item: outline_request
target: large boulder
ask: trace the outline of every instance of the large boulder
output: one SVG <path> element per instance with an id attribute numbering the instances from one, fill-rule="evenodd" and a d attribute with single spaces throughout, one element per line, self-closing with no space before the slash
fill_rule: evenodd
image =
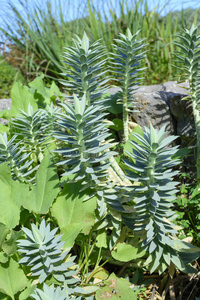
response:
<path id="1" fill-rule="evenodd" d="M 171 81 L 159 85 L 145 86 L 138 87 L 134 92 L 134 96 L 136 105 L 135 110 L 132 115 L 132 119 L 135 120 L 143 129 L 146 125 L 148 127 L 151 122 L 155 128 L 160 128 L 164 125 L 166 126 L 166 130 L 171 134 L 174 134 L 179 136 L 181 140 L 181 143 L 186 144 L 195 136 L 195 127 L 193 115 L 192 110 L 192 106 L 191 101 L 187 100 L 187 101 L 182 100 L 188 95 L 189 84 L 187 82 L 179 84 L 175 81 Z M 110 92 L 112 95 L 119 91 L 120 89 L 116 87 L 111 87 Z"/>
<path id="2" fill-rule="evenodd" d="M 167 97 L 166 98 L 166 94 L 162 93 L 164 87 L 160 86 L 155 86 L 143 87 L 138 89 L 135 95 L 136 111 L 133 115 L 135 121 L 143 128 L 148 127 L 151 122 L 154 127 L 159 128 L 165 124 L 167 131 L 173 134 L 175 133 L 174 122 L 172 115 L 171 115 Z"/>
<path id="3" fill-rule="evenodd" d="M 188 92 L 189 84 L 187 83 L 178 84 L 174 80 L 160 85 L 141 87 L 138 89 L 135 95 L 135 100 L 137 104 L 138 113 L 134 114 L 136 121 L 141 127 L 148 126 L 150 122 L 155 126 L 159 128 L 165 124 L 167 129 L 170 134 L 174 134 L 178 135 L 181 139 L 182 143 L 186 143 L 195 136 L 195 127 L 193 115 L 192 110 L 192 104 L 190 100 L 184 101 L 183 99 L 188 96 Z"/>

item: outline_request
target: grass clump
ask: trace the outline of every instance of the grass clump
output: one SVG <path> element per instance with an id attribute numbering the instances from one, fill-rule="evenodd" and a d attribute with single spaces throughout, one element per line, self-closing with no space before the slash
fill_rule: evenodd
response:
<path id="1" fill-rule="evenodd" d="M 112 1 L 100 1 L 94 4 L 93 1 L 89 0 L 79 3 L 78 7 L 73 7 L 71 1 L 66 1 L 64 7 L 61 1 L 55 1 L 47 0 L 46 5 L 38 4 L 31 4 L 26 0 L 18 0 L 14 3 L 10 0 L 7 2 L 7 16 L 1 15 L 4 24 L 1 30 L 8 39 L 9 37 L 10 49 L 6 56 L 8 61 L 21 70 L 24 77 L 29 81 L 42 72 L 50 79 L 54 78 L 59 81 L 64 65 L 62 55 L 63 47 L 68 47 L 73 45 L 72 40 L 75 34 L 81 37 L 86 32 L 92 43 L 100 39 L 106 48 L 107 56 L 109 56 L 109 52 L 116 53 L 111 41 L 117 38 L 119 33 L 125 34 L 128 27 L 133 33 L 140 29 L 139 39 L 146 38 L 149 45 L 146 59 L 148 70 L 145 75 L 145 84 L 156 84 L 175 79 L 176 75 L 176 69 L 171 66 L 171 54 L 174 50 L 173 37 L 177 32 L 180 22 L 180 15 L 168 13 L 164 18 L 161 13 L 167 4 L 160 8 L 150 10 L 148 6 L 148 1 L 142 0 L 116 0 L 115 7 Z M 182 26 L 188 15 L 182 14 Z M 23 10 L 18 8 L 23 6 Z M 16 24 L 12 27 L 10 24 Z"/>

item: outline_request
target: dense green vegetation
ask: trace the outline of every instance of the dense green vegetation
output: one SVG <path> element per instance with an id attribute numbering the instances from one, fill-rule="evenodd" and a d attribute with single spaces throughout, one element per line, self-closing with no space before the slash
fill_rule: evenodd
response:
<path id="1" fill-rule="evenodd" d="M 9 6 L 16 25 L 11 27 L 7 18 L 3 32 L 9 40 L 8 48 L 4 47 L 0 65 L 2 90 L 2 98 L 11 88 L 12 108 L 0 113 L 0 118 L 6 118 L 9 124 L 0 126 L 0 300 L 62 300 L 141 299 L 200 300 L 199 276 L 200 238 L 200 87 L 200 38 L 197 27 L 191 24 L 199 22 L 198 10 L 188 9 L 181 12 L 174 11 L 163 18 L 157 11 L 149 11 L 146 1 L 134 1 L 131 10 L 126 0 L 118 0 L 119 13 L 112 7 L 109 18 L 106 11 L 100 11 L 101 5 L 95 7 L 92 1 L 88 0 L 81 17 L 67 23 L 60 7 L 56 16 L 50 3 L 45 11 L 39 6 L 24 8 L 29 20 L 9 1 Z M 179 150 L 176 136 L 169 136 L 164 126 L 158 129 L 151 125 L 143 130 L 138 125 L 131 131 L 130 114 L 134 114 L 134 87 L 140 84 L 158 83 L 178 78 L 183 81 L 188 79 L 196 132 L 196 143 L 193 154 L 196 164 L 196 174 L 180 174 L 178 170 L 182 160 L 191 150 L 184 148 Z M 112 84 L 120 86 L 122 90 L 112 97 L 107 91 Z M 118 130 L 122 132 L 119 139 Z M 28 1 L 20 1 L 28 5 Z"/>
<path id="2" fill-rule="evenodd" d="M 84 299 L 89 300 L 112 299 L 147 299 L 148 295 L 156 299 L 176 299 L 181 290 L 175 283 L 185 280 L 186 288 L 182 294 L 182 299 L 190 299 L 190 290 L 196 286 L 199 279 L 199 268 L 198 261 L 200 254 L 198 229 L 194 230 L 194 221 L 198 226 L 198 217 L 194 220 L 191 211 L 186 223 L 182 222 L 180 209 L 194 205 L 198 210 L 199 180 L 199 158 L 197 150 L 197 177 L 191 200 L 183 201 L 180 193 L 186 193 L 186 199 L 191 190 L 179 190 L 179 182 L 175 180 L 180 174 L 176 168 L 182 161 L 177 145 L 171 145 L 177 136 L 168 136 L 164 126 L 157 130 L 151 125 L 143 131 L 138 125 L 130 132 L 128 114 L 134 107 L 134 99 L 131 95 L 131 89 L 141 81 L 142 64 L 144 56 L 144 41 L 138 39 L 138 33 L 132 34 L 128 28 L 126 34 L 120 34 L 115 43 L 116 54 L 112 61 L 113 72 L 122 87 L 122 91 L 118 96 L 118 105 L 125 106 L 122 118 L 124 137 L 119 143 L 110 138 L 110 128 L 115 128 L 113 123 L 108 119 L 111 100 L 106 92 L 110 79 L 102 67 L 109 61 L 105 54 L 105 50 L 99 41 L 91 42 L 85 33 L 73 41 L 73 45 L 68 47 L 65 54 L 66 64 L 70 66 L 61 82 L 72 92 L 67 101 L 54 82 L 47 88 L 41 75 L 25 86 L 18 82 L 14 84 L 11 94 L 12 100 L 11 110 L 1 112 L 0 116 L 8 119 L 8 125 L 0 127 L 0 187 L 1 191 L 0 212 L 0 299 L 31 300 L 55 300 Z M 190 32 L 186 29 L 179 34 L 175 44 L 181 51 L 175 53 L 179 63 L 176 67 L 180 73 L 189 79 L 197 134 L 199 130 L 199 108 L 200 90 L 198 85 L 200 68 L 198 46 L 200 42 L 196 27 L 192 26 Z M 123 151 L 116 161 L 117 151 L 120 147 Z M 174 203 L 178 206 L 179 219 L 177 218 Z M 200 296 L 200 291 L 197 286 L 195 297 Z M 118 72 L 114 73 L 117 62 Z"/>

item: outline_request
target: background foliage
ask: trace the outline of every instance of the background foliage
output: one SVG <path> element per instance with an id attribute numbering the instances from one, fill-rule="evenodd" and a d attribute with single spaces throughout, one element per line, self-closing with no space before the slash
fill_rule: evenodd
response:
<path id="1" fill-rule="evenodd" d="M 145 84 L 155 84 L 170 80 L 176 79 L 176 69 L 170 65 L 172 61 L 171 54 L 174 50 L 173 40 L 174 36 L 181 27 L 190 27 L 194 19 L 199 22 L 198 10 L 190 8 L 180 11 L 169 12 L 164 18 L 161 14 L 168 2 L 167 2 L 157 9 L 150 11 L 148 5 L 148 1 L 142 0 L 116 0 L 115 7 L 111 1 L 107 1 L 107 10 L 103 5 L 103 1 L 99 1 L 98 5 L 89 0 L 81 2 L 81 5 L 74 10 L 70 20 L 66 9 L 71 2 L 65 2 L 65 7 L 62 6 L 60 1 L 54 1 L 48 0 L 46 6 L 38 4 L 33 6 L 30 1 L 24 0 L 18 0 L 15 2 L 9 0 L 6 5 L 6 16 L 2 11 L 0 16 L 3 24 L 1 29 L 6 38 L 7 47 L 4 51 L 5 57 L 9 64 L 17 68 L 22 74 L 26 81 L 32 80 L 41 72 L 47 75 L 48 81 L 52 78 L 58 80 L 63 69 L 63 48 L 72 45 L 72 40 L 75 34 L 82 36 L 83 32 L 86 31 L 91 42 L 101 39 L 106 48 L 107 52 L 116 52 L 111 42 L 118 37 L 119 32 L 124 34 L 127 28 L 134 32 L 140 29 L 139 38 L 145 38 L 148 45 L 148 51 L 146 59 L 148 70 L 145 74 Z M 22 10 L 17 4 L 21 4 Z"/>

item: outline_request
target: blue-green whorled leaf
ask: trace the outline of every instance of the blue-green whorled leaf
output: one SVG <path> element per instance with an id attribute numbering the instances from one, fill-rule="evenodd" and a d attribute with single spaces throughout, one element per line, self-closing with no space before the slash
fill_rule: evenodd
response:
<path id="1" fill-rule="evenodd" d="M 128 191 L 130 202 L 134 199 L 135 205 L 133 210 L 127 210 L 126 214 L 122 212 L 124 221 L 126 225 L 139 234 L 144 237 L 141 243 L 142 248 L 149 254 L 147 262 L 149 266 L 152 273 L 162 265 L 162 270 L 169 265 L 170 260 L 179 268 L 186 273 L 189 269 L 188 265 L 181 259 L 181 255 L 178 251 L 174 250 L 173 241 L 170 236 L 176 236 L 176 232 L 175 226 L 172 222 L 175 217 L 175 213 L 171 210 L 172 202 L 175 198 L 177 182 L 174 181 L 174 176 L 178 175 L 178 171 L 171 169 L 178 164 L 180 160 L 171 158 L 179 148 L 176 146 L 168 148 L 169 143 L 174 142 L 175 136 L 168 136 L 163 126 L 159 131 L 150 124 L 150 128 L 145 128 L 144 138 L 136 133 L 134 134 L 140 142 L 139 146 L 136 141 L 131 141 L 132 147 L 132 153 L 126 153 L 134 159 L 135 163 L 125 160 L 124 162 L 127 167 L 127 177 L 133 181 L 137 181 L 134 186 L 124 188 Z M 175 254 L 178 259 L 175 260 Z"/>
<path id="2" fill-rule="evenodd" d="M 81 191 L 88 188 L 92 190 L 91 198 L 96 193 L 98 200 L 99 212 L 102 217 L 106 211 L 106 203 L 114 209 L 123 209 L 114 191 L 113 186 L 109 179 L 108 169 L 110 165 L 109 158 L 116 152 L 108 151 L 111 146 L 106 140 L 110 135 L 106 124 L 104 120 L 106 113 L 102 113 L 102 106 L 96 105 L 87 107 L 86 102 L 86 96 L 84 96 L 79 100 L 77 96 L 74 95 L 74 105 L 64 104 L 62 106 L 64 110 L 60 115 L 58 123 L 60 130 L 55 132 L 55 139 L 62 141 L 63 148 L 54 151 L 60 154 L 60 162 L 58 163 L 63 169 L 63 176 L 75 175 L 73 180 L 82 182 L 83 187 Z M 103 196 L 100 196 L 96 191 L 103 191 Z"/>
<path id="3" fill-rule="evenodd" d="M 131 107 L 134 108 L 134 93 L 138 85 L 142 80 L 141 74 L 144 69 L 142 66 L 145 55 L 144 44 L 144 39 L 140 40 L 136 39 L 139 32 L 132 34 L 128 28 L 127 30 L 127 35 L 119 34 L 120 39 L 115 39 L 116 44 L 113 45 L 116 52 L 113 56 L 113 61 L 112 66 L 114 78 L 119 81 L 122 92 L 121 99 L 124 102 L 126 98 L 126 102 L 127 108 L 129 111 Z"/>
<path id="4" fill-rule="evenodd" d="M 9 140 L 6 132 L 5 131 L 2 135 L 0 132 L 0 164 L 6 162 L 7 162 L 9 167 L 11 171 L 12 178 L 15 180 L 19 180 L 21 182 L 31 182 L 35 179 L 33 175 L 35 171 L 35 169 L 32 165 L 33 161 L 30 157 L 30 153 L 26 153 L 26 147 L 22 145 L 21 146 L 21 141 L 17 141 L 17 135 L 13 135 Z"/>
<path id="5" fill-rule="evenodd" d="M 49 223 L 46 227 L 44 218 L 38 228 L 35 224 L 31 224 L 31 230 L 24 227 L 22 229 L 26 235 L 26 239 L 22 239 L 18 240 L 18 252 L 23 256 L 19 262 L 20 263 L 31 267 L 32 276 L 36 276 L 39 277 L 39 281 L 40 283 L 44 282 L 46 278 L 50 275 L 52 275 L 59 281 L 67 283 L 69 282 L 69 286 L 77 282 L 77 280 L 71 277 L 76 274 L 76 271 L 69 270 L 67 269 L 74 265 L 74 261 L 75 257 L 71 257 L 67 262 L 63 262 L 70 249 L 67 251 L 62 253 L 62 248 L 65 242 L 61 242 L 61 235 L 56 235 L 58 228 L 54 228 L 51 232 Z"/>
<path id="6" fill-rule="evenodd" d="M 85 32 L 81 40 L 77 35 L 74 40 L 73 38 L 74 45 L 66 48 L 66 52 L 64 52 L 64 57 L 67 68 L 65 73 L 62 73 L 69 79 L 60 81 L 70 93 L 74 93 L 81 97 L 85 94 L 86 96 L 87 105 L 94 104 L 98 102 L 106 92 L 107 90 L 106 84 L 109 80 L 106 75 L 107 71 L 105 71 L 105 65 L 107 61 L 105 48 L 99 40 L 91 44 Z M 106 100 L 101 100 L 101 102 L 105 102 Z"/>

